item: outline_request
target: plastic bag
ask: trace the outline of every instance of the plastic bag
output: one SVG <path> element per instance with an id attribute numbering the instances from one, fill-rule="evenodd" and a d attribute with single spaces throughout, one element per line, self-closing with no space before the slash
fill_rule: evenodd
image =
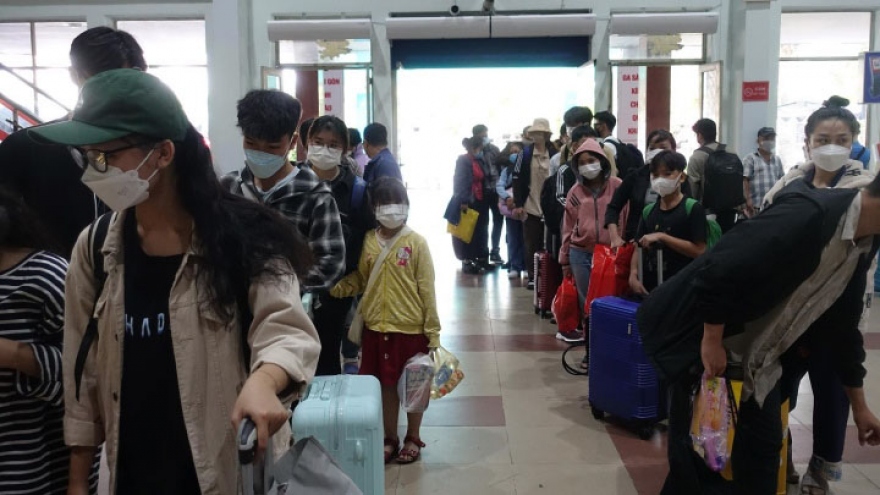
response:
<path id="1" fill-rule="evenodd" d="M 634 244 L 626 244 L 615 251 L 609 246 L 598 244 L 594 248 L 591 276 L 585 302 L 584 313 L 587 317 L 590 313 L 590 306 L 593 300 L 601 297 L 614 296 L 624 296 L 629 290 L 629 281 L 630 266 L 635 248 Z"/>
<path id="2" fill-rule="evenodd" d="M 691 433 L 694 449 L 704 460 L 709 468 L 716 472 L 721 472 L 727 464 L 730 457 L 730 450 L 728 446 L 728 435 L 732 420 L 729 392 L 726 379 L 722 377 L 710 377 L 704 373 L 700 383 L 700 389 L 693 401 L 693 415 Z"/>
<path id="3" fill-rule="evenodd" d="M 476 210 L 470 208 L 465 211 L 461 212 L 461 217 L 459 223 L 456 225 L 448 223 L 447 228 L 447 232 L 460 239 L 467 244 L 471 243 L 479 214 Z"/>
<path id="4" fill-rule="evenodd" d="M 434 373 L 431 389 L 431 399 L 437 399 L 441 398 L 452 392 L 463 379 L 464 374 L 460 367 L 460 361 L 450 352 L 442 347 L 438 347 L 431 352 L 431 357 L 433 361 Z"/>
<path id="5" fill-rule="evenodd" d="M 398 392 L 402 407 L 408 413 L 420 413 L 425 411 L 428 407 L 434 375 L 434 363 L 431 358 L 420 352 L 408 360 L 398 383 Z"/>
<path id="6" fill-rule="evenodd" d="M 552 304 L 552 312 L 557 322 L 558 329 L 562 332 L 567 332 L 576 329 L 580 321 L 580 310 L 578 300 L 578 294 L 573 277 L 568 276 L 564 279 L 557 292 Z"/>

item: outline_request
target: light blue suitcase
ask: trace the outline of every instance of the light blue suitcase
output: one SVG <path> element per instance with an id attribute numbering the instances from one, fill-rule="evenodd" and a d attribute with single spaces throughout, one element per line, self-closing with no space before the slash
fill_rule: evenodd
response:
<path id="1" fill-rule="evenodd" d="M 382 495 L 385 491 L 383 445 L 384 435 L 381 390 L 379 381 L 373 376 L 340 375 L 315 378 L 293 412 L 292 421 L 293 436 L 297 440 L 313 435 L 333 457 L 344 471 L 366 495 Z"/>

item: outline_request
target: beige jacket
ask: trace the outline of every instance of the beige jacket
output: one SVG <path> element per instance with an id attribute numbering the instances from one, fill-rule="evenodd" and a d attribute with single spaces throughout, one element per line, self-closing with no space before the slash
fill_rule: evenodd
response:
<path id="1" fill-rule="evenodd" d="M 199 255 L 191 249 L 184 257 L 172 287 L 169 305 L 174 355 L 186 357 L 175 361 L 184 421 L 201 490 L 204 495 L 227 495 L 241 492 L 235 435 L 230 419 L 234 404 L 246 378 L 242 365 L 238 322 L 226 325 L 211 307 L 208 292 L 196 279 Z M 66 284 L 66 311 L 63 352 L 65 407 L 64 434 L 67 445 L 93 447 L 105 444 L 108 464 L 111 468 L 110 488 L 114 487 L 118 445 L 124 316 L 123 214 L 113 219 L 103 249 L 107 279 L 95 310 L 98 321 L 99 338 L 89 353 L 82 379 L 80 401 L 75 398 L 74 364 L 94 301 L 95 287 L 87 229 L 79 238 L 74 249 Z M 320 348 L 316 330 L 303 309 L 296 277 L 292 275 L 279 282 L 253 284 L 248 292 L 254 320 L 248 337 L 252 348 L 251 371 L 266 363 L 273 363 L 287 371 L 298 393 L 313 377 Z M 287 448 L 290 442 L 290 429 L 286 426 L 273 437 L 276 453 Z M 287 404 L 293 399 L 292 395 L 281 399 Z"/>
<path id="2" fill-rule="evenodd" d="M 846 166 L 846 171 L 843 176 L 835 187 L 840 188 L 851 188 L 855 189 L 860 188 L 867 187 L 875 176 L 869 171 L 865 170 L 862 163 L 851 159 Z M 774 185 L 764 198 L 764 207 L 769 206 L 777 194 L 786 186 L 795 180 L 801 179 L 806 176 L 808 172 L 815 170 L 815 164 L 811 161 L 795 165 L 787 174 Z"/>

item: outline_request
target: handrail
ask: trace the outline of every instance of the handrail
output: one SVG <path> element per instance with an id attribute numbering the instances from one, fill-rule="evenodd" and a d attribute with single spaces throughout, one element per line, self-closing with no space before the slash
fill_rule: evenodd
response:
<path id="1" fill-rule="evenodd" d="M 0 69 L 10 74 L 18 80 L 49 100 L 59 106 L 68 113 L 72 111 L 69 107 L 56 99 L 26 79 L 22 77 L 13 70 L 4 64 L 0 62 Z"/>
<path id="2" fill-rule="evenodd" d="M 12 120 L 8 122 L 12 125 L 13 131 L 19 131 L 22 127 L 19 123 L 19 115 L 21 115 L 32 121 L 37 125 L 43 123 L 43 119 L 40 119 L 31 112 L 13 100 L 9 98 L 0 91 L 0 101 L 4 102 L 5 104 L 12 107 L 11 109 L 13 116 Z"/>

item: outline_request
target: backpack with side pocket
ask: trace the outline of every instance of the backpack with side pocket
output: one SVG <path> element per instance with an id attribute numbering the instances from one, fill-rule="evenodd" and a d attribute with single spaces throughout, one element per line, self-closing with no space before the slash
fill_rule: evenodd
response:
<path id="1" fill-rule="evenodd" d="M 98 327 L 98 321 L 94 313 L 104 288 L 107 277 L 104 265 L 103 247 L 114 215 L 112 212 L 101 215 L 89 228 L 88 240 L 90 248 L 95 286 L 95 294 L 88 324 L 80 344 L 75 361 L 74 374 L 76 393 L 76 399 L 79 401 L 82 378 L 87 358 L 92 346 L 96 344 L 99 336 Z M 243 364 L 247 373 L 250 374 L 251 350 L 247 340 L 249 330 L 253 320 L 253 315 L 249 306 L 247 289 L 237 291 L 236 302 L 240 317 L 241 328 L 240 330 Z"/>
<path id="2" fill-rule="evenodd" d="M 616 148 L 617 155 L 615 160 L 618 172 L 618 177 L 623 178 L 627 176 L 631 171 L 636 170 L 644 165 L 644 159 L 640 150 L 632 144 L 619 141 L 616 139 L 610 138 L 605 140 L 609 142 Z"/>
<path id="3" fill-rule="evenodd" d="M 698 150 L 707 153 L 708 157 L 703 174 L 703 195 L 702 202 L 705 207 L 712 210 L 727 210 L 735 208 L 745 203 L 743 188 L 744 167 L 737 154 L 726 151 L 726 145 L 720 144 L 714 151 L 707 147 L 702 147 Z"/>
<path id="4" fill-rule="evenodd" d="M 707 249 L 709 249 L 716 244 L 721 237 L 722 233 L 721 227 L 716 220 L 706 218 L 706 241 Z M 645 206 L 642 215 L 644 221 L 647 222 L 657 203 L 655 202 Z M 694 206 L 698 201 L 692 198 L 685 197 L 685 204 L 686 214 L 690 216 Z"/>

